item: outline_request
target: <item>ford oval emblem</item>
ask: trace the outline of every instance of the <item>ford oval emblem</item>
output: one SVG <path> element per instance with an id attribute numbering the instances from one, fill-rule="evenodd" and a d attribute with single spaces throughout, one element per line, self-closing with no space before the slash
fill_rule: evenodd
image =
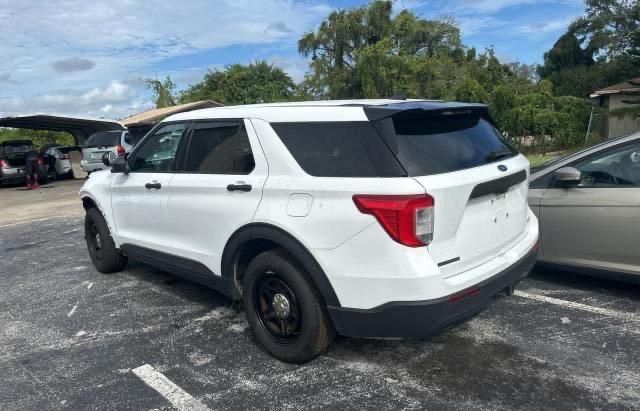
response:
<path id="1" fill-rule="evenodd" d="M 500 164 L 502 165 L 498 165 L 497 167 L 500 171 L 505 172 L 509 169 L 504 165 Z"/>

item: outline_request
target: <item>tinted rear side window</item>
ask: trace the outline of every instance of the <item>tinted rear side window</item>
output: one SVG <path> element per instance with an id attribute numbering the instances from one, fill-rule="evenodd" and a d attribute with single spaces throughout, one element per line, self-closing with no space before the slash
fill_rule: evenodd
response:
<path id="1" fill-rule="evenodd" d="M 248 174 L 254 169 L 255 164 L 249 140 L 243 123 L 235 121 L 226 121 L 222 122 L 202 123 L 195 124 L 190 140 L 185 167 L 185 172 L 196 173 L 223 174 L 234 174 L 241 175 Z"/>
<path id="2" fill-rule="evenodd" d="M 326 177 L 374 177 L 378 175 L 357 133 L 353 123 L 331 122 L 329 123 L 272 123 L 273 128 L 298 163 L 305 172 L 313 176 Z"/>
<path id="3" fill-rule="evenodd" d="M 423 176 L 451 172 L 479 166 L 518 154 L 509 147 L 496 127 L 479 113 L 466 112 L 445 114 L 439 113 L 405 112 L 374 123 L 377 129 L 384 137 L 389 147 L 403 166 L 411 176 Z"/>
<path id="4" fill-rule="evenodd" d="M 93 147 L 99 147 L 103 146 L 108 147 L 112 147 L 116 146 L 120 144 L 120 139 L 122 132 L 118 131 L 116 132 L 99 132 L 92 135 L 88 138 L 84 144 L 84 148 Z"/>

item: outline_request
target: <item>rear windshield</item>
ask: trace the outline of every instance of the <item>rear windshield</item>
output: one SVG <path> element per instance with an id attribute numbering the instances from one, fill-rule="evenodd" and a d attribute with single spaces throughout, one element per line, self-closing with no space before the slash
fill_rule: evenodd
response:
<path id="1" fill-rule="evenodd" d="M 122 132 L 118 131 L 113 132 L 102 132 L 96 133 L 90 136 L 86 141 L 82 147 L 88 148 L 93 147 L 112 147 L 116 146 L 120 143 L 120 139 Z"/>
<path id="2" fill-rule="evenodd" d="M 514 156 L 518 153 L 506 143 L 497 128 L 480 114 L 469 111 L 442 113 L 430 113 L 407 111 L 373 124 L 383 136 L 387 144 L 410 176 L 423 176 L 451 172 L 475 167 Z"/>
<path id="3" fill-rule="evenodd" d="M 0 154 L 24 153 L 33 149 L 33 145 L 26 143 L 6 143 L 4 144 L 0 144 Z"/>

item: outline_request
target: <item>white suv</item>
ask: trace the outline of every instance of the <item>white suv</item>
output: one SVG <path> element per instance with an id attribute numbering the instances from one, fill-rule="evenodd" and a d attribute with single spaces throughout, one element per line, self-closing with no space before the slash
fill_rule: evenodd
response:
<path id="1" fill-rule="evenodd" d="M 122 156 L 130 152 L 134 144 L 128 131 L 116 130 L 118 131 L 105 131 L 92 134 L 84 143 L 82 149 L 82 153 L 81 168 L 88 173 L 90 173 L 108 168 L 101 160 L 105 153 L 113 152 L 115 155 Z"/>
<path id="2" fill-rule="evenodd" d="M 215 288 L 232 299 L 242 299 L 249 323 L 257 338 L 272 355 L 286 362 L 305 362 L 326 349 L 336 333 L 353 337 L 427 337 L 477 313 L 497 294 L 509 290 L 529 272 L 535 260 L 538 235 L 537 221 L 527 204 L 529 162 L 510 148 L 494 125 L 486 106 L 428 101 L 360 100 L 222 107 L 177 114 L 158 124 L 127 156 L 114 160 L 111 171 L 92 174 L 80 192 L 86 213 L 85 231 L 89 252 L 98 272 L 121 271 L 130 257 Z"/>

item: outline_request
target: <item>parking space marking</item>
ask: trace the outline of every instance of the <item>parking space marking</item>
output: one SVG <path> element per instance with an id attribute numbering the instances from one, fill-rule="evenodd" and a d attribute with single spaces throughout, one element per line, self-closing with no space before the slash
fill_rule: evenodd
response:
<path id="1" fill-rule="evenodd" d="M 71 309 L 67 315 L 69 317 L 71 317 L 75 312 L 78 306 L 79 305 L 74 305 L 72 309 Z"/>
<path id="2" fill-rule="evenodd" d="M 135 375 L 160 394 L 172 404 L 177 410 L 184 410 L 209 411 L 208 407 L 183 390 L 164 375 L 156 370 L 148 364 L 146 364 L 131 370 Z"/>
<path id="3" fill-rule="evenodd" d="M 526 291 L 515 290 L 514 295 L 524 298 L 570 308 L 606 316 L 617 318 L 625 321 L 640 322 L 640 318 L 637 314 L 593 306 L 588 305 L 565 300 L 558 299 L 538 294 L 527 293 Z"/>

